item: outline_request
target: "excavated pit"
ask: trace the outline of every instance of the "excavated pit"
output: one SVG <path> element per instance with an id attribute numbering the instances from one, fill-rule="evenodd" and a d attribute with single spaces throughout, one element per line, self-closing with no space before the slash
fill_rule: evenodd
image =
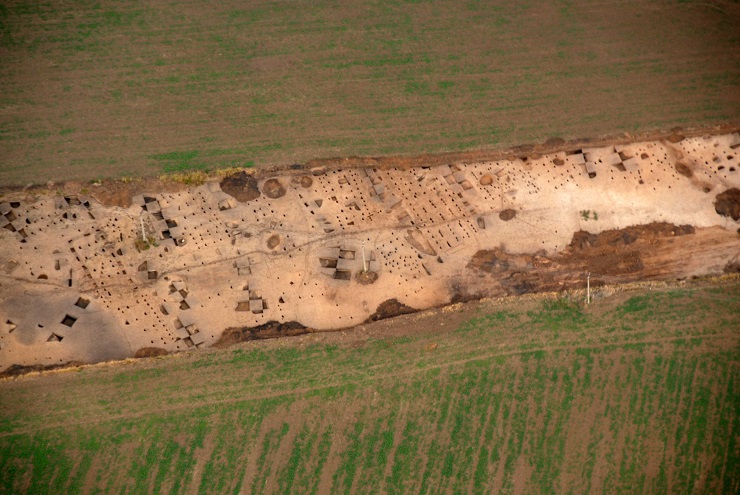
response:
<path id="1" fill-rule="evenodd" d="M 335 330 L 474 298 L 584 288 L 589 277 L 591 286 L 649 280 L 683 279 L 737 272 L 740 265 L 740 165 L 737 154 L 740 133 L 630 143 L 584 143 L 551 151 L 531 146 L 509 151 L 507 158 L 455 160 L 443 155 L 396 162 L 388 159 L 367 160 L 367 167 L 339 168 L 328 163 L 285 170 L 274 176 L 257 169 L 190 187 L 131 182 L 128 189 L 102 184 L 89 194 L 62 186 L 59 194 L 34 190 L 8 192 L 0 202 L 0 368 L 55 365 L 71 362 L 94 362 L 199 349 L 243 341 Z M 123 191 L 135 192 L 127 207 Z M 105 197 L 119 206 L 107 206 L 99 200 Z"/>

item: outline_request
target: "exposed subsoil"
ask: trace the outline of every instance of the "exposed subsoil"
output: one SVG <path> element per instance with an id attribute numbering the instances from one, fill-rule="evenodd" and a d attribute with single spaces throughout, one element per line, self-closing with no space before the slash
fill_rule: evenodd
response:
<path id="1" fill-rule="evenodd" d="M 510 295 L 519 295 L 528 293 L 561 291 L 584 288 L 586 276 L 590 274 L 590 286 L 597 287 L 607 284 L 622 283 L 676 277 L 675 270 L 677 265 L 711 246 L 713 236 L 718 235 L 727 242 L 728 233 L 707 229 L 697 229 L 689 225 L 677 226 L 663 221 L 649 224 L 604 231 L 598 234 L 581 231 L 575 233 L 569 246 L 554 257 L 543 254 L 512 254 L 500 249 L 478 251 L 468 264 L 468 269 L 497 281 L 501 290 L 494 286 L 485 296 L 503 293 Z M 469 300 L 484 294 L 468 294 L 459 284 L 460 292 L 456 300 Z M 725 267 L 725 273 L 733 273 L 738 263 L 733 261 Z"/>

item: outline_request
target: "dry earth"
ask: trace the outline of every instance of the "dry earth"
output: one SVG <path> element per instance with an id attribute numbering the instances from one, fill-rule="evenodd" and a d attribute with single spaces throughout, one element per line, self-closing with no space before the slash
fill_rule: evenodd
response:
<path id="1" fill-rule="evenodd" d="M 203 347 L 223 342 L 351 327 L 366 321 L 472 298 L 583 288 L 589 275 L 592 286 L 632 281 L 685 278 L 737 271 L 739 263 L 737 200 L 740 133 L 577 149 L 496 161 L 413 167 L 294 170 L 272 178 L 242 173 L 186 190 L 152 190 L 136 196 L 130 207 L 106 206 L 94 199 L 100 193 L 46 195 L 20 191 L 8 193 L 0 206 L 0 368 L 107 360 Z"/>

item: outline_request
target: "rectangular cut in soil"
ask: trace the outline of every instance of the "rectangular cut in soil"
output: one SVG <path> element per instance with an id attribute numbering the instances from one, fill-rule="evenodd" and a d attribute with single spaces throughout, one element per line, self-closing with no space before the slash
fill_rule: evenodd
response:
<path id="1" fill-rule="evenodd" d="M 65 316 L 61 323 L 66 326 L 71 327 L 74 325 L 77 320 L 77 318 L 69 315 L 65 315 Z"/>

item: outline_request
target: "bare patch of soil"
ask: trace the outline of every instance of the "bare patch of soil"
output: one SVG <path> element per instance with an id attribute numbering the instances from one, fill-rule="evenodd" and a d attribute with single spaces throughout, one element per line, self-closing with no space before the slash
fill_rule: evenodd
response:
<path id="1" fill-rule="evenodd" d="M 248 202 L 257 198 L 261 195 L 256 180 L 253 176 L 243 171 L 230 176 L 228 176 L 221 180 L 220 185 L 223 192 L 230 195 L 240 202 Z"/>

